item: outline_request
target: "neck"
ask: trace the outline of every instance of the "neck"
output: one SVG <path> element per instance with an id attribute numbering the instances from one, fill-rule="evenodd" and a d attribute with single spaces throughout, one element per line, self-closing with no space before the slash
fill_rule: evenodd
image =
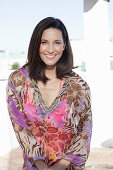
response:
<path id="1" fill-rule="evenodd" d="M 56 66 L 52 67 L 50 66 L 48 66 L 45 71 L 45 75 L 51 80 L 52 79 L 56 79 Z"/>

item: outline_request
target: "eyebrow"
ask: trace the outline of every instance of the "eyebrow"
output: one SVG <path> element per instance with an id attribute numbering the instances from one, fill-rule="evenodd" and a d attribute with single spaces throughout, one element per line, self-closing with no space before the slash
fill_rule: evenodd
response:
<path id="1" fill-rule="evenodd" d="M 40 40 L 43 41 L 47 41 L 49 40 L 43 39 Z"/>
<path id="2" fill-rule="evenodd" d="M 47 41 L 49 40 L 43 39 L 40 40 L 43 41 Z M 55 41 L 60 41 L 61 42 L 63 40 L 56 40 L 58 39 L 54 40 Z"/>

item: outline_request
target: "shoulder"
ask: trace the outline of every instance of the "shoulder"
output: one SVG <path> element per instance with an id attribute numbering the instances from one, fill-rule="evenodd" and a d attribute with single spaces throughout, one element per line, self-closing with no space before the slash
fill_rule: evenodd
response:
<path id="1" fill-rule="evenodd" d="M 90 102 L 91 97 L 90 93 L 90 89 L 88 84 L 81 76 L 74 72 L 73 73 L 71 77 L 70 75 L 70 79 L 69 86 L 67 88 L 67 95 L 68 103 L 71 105 L 74 101 L 74 106 L 78 107 L 79 109 L 83 106 L 87 106 L 86 105 L 88 106 Z M 85 102 L 85 105 L 84 104 Z"/>
<path id="2" fill-rule="evenodd" d="M 73 90 L 77 91 L 80 90 L 85 91 L 89 90 L 89 85 L 88 84 L 81 76 L 74 72 L 72 72 L 72 75 L 70 77 L 70 84 L 69 84 L 73 89 Z"/>
<path id="3" fill-rule="evenodd" d="M 11 73 L 8 79 L 9 86 L 11 84 L 13 87 L 19 90 L 21 87 L 22 89 L 22 85 L 23 87 L 27 78 L 27 75 L 25 66 L 22 67 Z"/>

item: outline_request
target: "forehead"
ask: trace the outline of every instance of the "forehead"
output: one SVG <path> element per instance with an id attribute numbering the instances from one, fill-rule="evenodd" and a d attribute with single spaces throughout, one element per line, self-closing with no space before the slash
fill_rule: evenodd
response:
<path id="1" fill-rule="evenodd" d="M 62 37 L 62 33 L 59 29 L 53 28 L 47 28 L 49 29 L 45 29 L 42 34 L 42 38 L 41 36 L 42 40 L 44 37 L 46 39 L 51 38 L 55 39 L 54 38 L 60 39 L 64 38 Z"/>

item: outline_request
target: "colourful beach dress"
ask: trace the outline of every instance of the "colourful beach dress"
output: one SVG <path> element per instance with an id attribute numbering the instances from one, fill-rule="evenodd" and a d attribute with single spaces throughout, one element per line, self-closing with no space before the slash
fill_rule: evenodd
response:
<path id="1" fill-rule="evenodd" d="M 85 164 L 90 150 L 90 146 L 92 127 L 92 118 L 90 98 L 90 90 L 88 85 L 78 74 L 74 73 L 73 76 L 65 76 L 63 85 L 58 95 L 53 102 L 49 108 L 43 100 L 41 93 L 38 87 L 36 82 L 32 79 L 30 79 L 28 71 L 28 66 L 26 65 L 15 71 L 11 74 L 8 80 L 7 93 L 7 100 L 9 113 L 14 130 L 16 134 L 17 139 L 22 149 L 23 153 L 24 162 L 23 167 L 24 170 L 35 170 L 39 169 L 35 166 L 34 161 L 39 160 L 44 160 L 48 166 L 51 166 L 58 162 L 62 159 L 69 161 L 70 163 L 66 170 L 73 170 L 71 169 L 80 170 L 85 169 Z"/>

